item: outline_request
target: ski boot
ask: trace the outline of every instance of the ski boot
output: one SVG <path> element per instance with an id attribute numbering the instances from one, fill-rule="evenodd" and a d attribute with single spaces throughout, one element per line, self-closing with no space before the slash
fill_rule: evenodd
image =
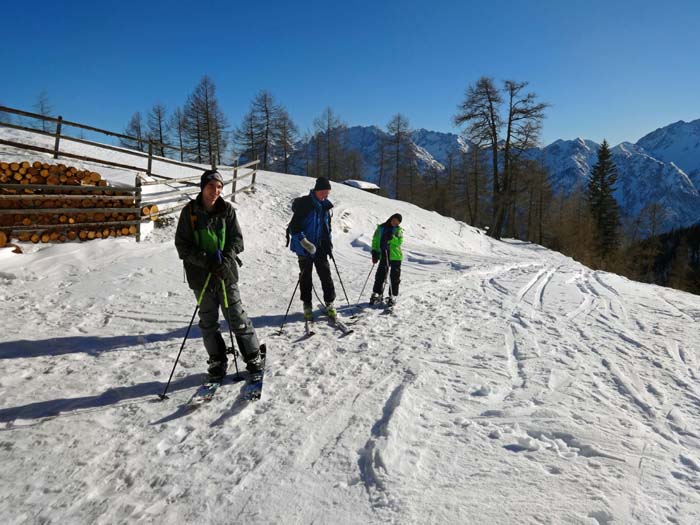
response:
<path id="1" fill-rule="evenodd" d="M 381 303 L 382 302 L 380 294 L 376 293 L 372 293 L 372 294 L 369 300 L 369 304 L 372 305 L 376 305 Z"/>
<path id="2" fill-rule="evenodd" d="M 311 303 L 307 303 L 305 302 L 303 306 L 304 318 L 305 321 L 313 321 L 313 307 Z"/>
<path id="3" fill-rule="evenodd" d="M 335 308 L 333 301 L 326 303 L 326 311 L 329 318 L 334 321 L 337 319 L 337 312 Z"/>
<path id="4" fill-rule="evenodd" d="M 260 351 L 256 356 L 246 361 L 246 367 L 249 373 L 256 373 L 262 370 L 264 366 L 264 363 Z"/>
<path id="5" fill-rule="evenodd" d="M 208 372 L 208 382 L 221 382 L 224 378 L 226 374 L 227 368 L 227 360 L 225 359 L 221 360 L 217 359 L 211 359 L 207 361 L 208 367 L 207 374 Z"/>

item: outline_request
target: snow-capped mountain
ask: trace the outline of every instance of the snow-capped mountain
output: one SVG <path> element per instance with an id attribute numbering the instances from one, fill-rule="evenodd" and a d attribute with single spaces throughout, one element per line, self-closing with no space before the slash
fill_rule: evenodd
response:
<path id="1" fill-rule="evenodd" d="M 468 143 L 461 137 L 455 134 L 435 132 L 422 129 L 411 132 L 411 144 L 418 161 L 419 172 L 424 173 L 430 170 L 443 172 L 448 162 L 449 152 L 457 152 L 461 149 L 467 151 L 469 147 Z M 343 144 L 346 149 L 359 152 L 362 159 L 362 178 L 368 182 L 379 183 L 379 170 L 380 146 L 382 142 L 390 142 L 390 135 L 376 126 L 354 126 L 346 129 L 344 135 Z M 304 160 L 301 154 L 305 150 L 304 143 L 298 143 L 296 150 L 296 154 L 292 156 L 292 163 L 297 173 L 303 173 Z"/>
<path id="2" fill-rule="evenodd" d="M 645 149 L 652 156 L 665 162 L 672 162 L 686 173 L 693 181 L 696 187 L 700 189 L 700 119 L 689 122 L 680 121 L 658 129 L 642 137 L 636 144 Z"/>
<path id="3" fill-rule="evenodd" d="M 653 157 L 638 145 L 624 142 L 611 149 L 613 160 L 618 168 L 618 183 L 615 196 L 629 217 L 637 217 L 646 204 L 656 203 L 661 204 L 666 211 L 665 226 L 671 228 L 680 225 L 691 225 L 700 222 L 700 193 L 688 176 L 673 163 L 667 163 Z"/>
<path id="4" fill-rule="evenodd" d="M 634 144 L 625 142 L 611 148 L 619 175 L 616 195 L 625 217 L 636 218 L 646 205 L 655 203 L 663 205 L 666 210 L 666 228 L 688 226 L 700 222 L 700 119 L 688 123 L 681 121 L 659 129 L 647 135 Z M 581 138 L 572 140 L 558 140 L 545 147 L 531 150 L 528 154 L 530 158 L 543 160 L 549 171 L 552 188 L 567 195 L 584 185 L 597 158 L 599 143 Z M 461 135 L 420 129 L 412 132 L 411 136 L 421 172 L 429 170 L 444 171 L 450 160 L 450 154 L 468 151 L 471 146 Z M 376 126 L 355 126 L 347 129 L 345 140 L 346 147 L 360 152 L 363 160 L 363 178 L 368 181 L 379 183 L 378 161 L 380 140 L 389 140 L 389 135 Z"/>
<path id="5" fill-rule="evenodd" d="M 455 134 L 431 131 L 424 129 L 420 129 L 412 132 L 411 137 L 413 142 L 418 146 L 432 155 L 432 157 L 444 167 L 448 166 L 450 159 L 450 155 L 454 156 L 461 152 L 468 152 L 472 145 L 461 136 Z"/>
<path id="6" fill-rule="evenodd" d="M 578 188 L 584 186 L 591 168 L 596 162 L 599 145 L 592 141 L 579 138 L 573 140 L 558 140 L 543 149 L 536 148 L 530 152 L 531 158 L 542 158 L 550 174 L 550 183 L 556 192 L 562 191 L 566 194 L 569 194 Z"/>
<path id="7" fill-rule="evenodd" d="M 618 172 L 618 181 L 615 196 L 625 216 L 635 218 L 646 205 L 654 203 L 662 205 L 666 211 L 665 228 L 670 228 L 695 224 L 700 220 L 700 193 L 687 174 L 673 163 L 664 162 L 652 156 L 640 146 L 628 142 L 624 142 L 610 149 Z M 559 140 L 540 150 L 534 150 L 531 155 L 542 155 L 550 174 L 550 182 L 554 191 L 569 194 L 578 188 L 585 187 L 590 171 L 596 162 L 599 145 L 595 142 L 579 138 L 571 141 Z"/>

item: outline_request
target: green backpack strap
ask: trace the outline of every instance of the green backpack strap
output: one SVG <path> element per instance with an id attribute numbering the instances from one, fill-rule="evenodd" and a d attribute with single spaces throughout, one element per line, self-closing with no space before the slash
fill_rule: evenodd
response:
<path id="1" fill-rule="evenodd" d="M 199 229 L 197 227 L 197 215 L 194 211 L 194 201 L 190 201 L 187 206 L 189 207 L 190 222 L 195 242 L 198 247 L 203 249 L 202 240 Z M 216 237 L 218 249 L 223 252 L 226 240 L 226 225 L 224 220 L 224 224 L 219 232 L 213 232 L 215 237 Z"/>

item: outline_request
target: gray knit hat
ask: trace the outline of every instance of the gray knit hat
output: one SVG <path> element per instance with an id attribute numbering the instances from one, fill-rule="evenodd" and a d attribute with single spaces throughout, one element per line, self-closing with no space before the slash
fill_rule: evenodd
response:
<path id="1" fill-rule="evenodd" d="M 213 180 L 218 180 L 223 186 L 224 182 L 222 175 L 218 171 L 214 170 L 205 170 L 201 176 L 200 183 L 200 189 L 203 190 L 206 185 Z"/>

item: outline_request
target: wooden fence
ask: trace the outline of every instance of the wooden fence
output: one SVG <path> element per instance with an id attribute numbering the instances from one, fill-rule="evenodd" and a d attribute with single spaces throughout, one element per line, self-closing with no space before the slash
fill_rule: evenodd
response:
<path id="1" fill-rule="evenodd" d="M 133 186 L 99 186 L 80 183 L 64 184 L 44 184 L 38 175 L 31 178 L 17 179 L 16 174 L 23 169 L 0 169 L 0 232 L 7 232 L 17 237 L 24 232 L 42 232 L 41 239 L 53 240 L 63 232 L 73 232 L 82 227 L 96 229 L 105 228 L 102 233 L 128 230 L 140 241 L 142 222 L 178 212 L 199 192 L 199 179 L 206 166 L 182 162 L 154 155 L 153 150 L 162 148 L 182 152 L 179 148 L 148 140 L 148 153 L 108 145 L 67 135 L 64 128 L 68 126 L 135 142 L 140 139 L 65 120 L 0 106 L 0 113 L 35 119 L 55 124 L 56 132 L 48 132 L 0 120 L 0 126 L 27 132 L 37 137 L 52 137 L 53 148 L 0 138 L 0 145 L 51 156 L 55 159 L 71 159 L 135 173 Z M 237 193 L 254 189 L 259 161 L 255 160 L 241 166 L 219 169 L 225 180 L 223 197 L 234 201 Z M 60 148 L 66 142 L 73 142 L 124 155 L 128 160 L 120 162 L 92 156 L 79 155 Z M 177 166 L 194 174 L 183 177 L 171 177 L 155 172 L 154 163 Z M 7 216 L 13 216 L 14 220 L 33 215 L 45 216 L 53 220 L 39 221 L 22 218 L 23 224 L 7 224 Z M 90 216 L 104 219 L 96 221 L 76 221 L 75 217 L 89 212 Z M 35 169 L 42 174 L 47 163 L 36 161 L 27 170 Z M 70 201 L 81 202 L 82 207 L 70 208 Z M 105 220 L 126 215 L 129 219 Z M 59 202 L 61 207 L 43 205 Z M 86 205 L 86 201 L 94 201 L 96 206 Z M 115 207 L 105 206 L 113 200 Z M 143 189 L 154 186 L 152 192 Z M 245 186 L 239 184 L 249 178 Z M 119 207 L 120 202 L 128 205 Z"/>

